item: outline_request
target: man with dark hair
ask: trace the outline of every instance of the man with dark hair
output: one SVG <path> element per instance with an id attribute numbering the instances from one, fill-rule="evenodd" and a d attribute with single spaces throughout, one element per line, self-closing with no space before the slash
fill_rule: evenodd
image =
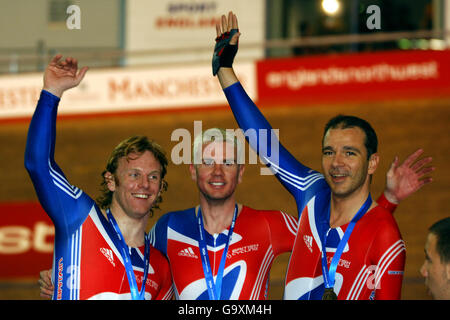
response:
<path id="1" fill-rule="evenodd" d="M 425 261 L 421 268 L 421 273 L 425 279 L 425 283 L 433 299 L 440 300 L 450 300 L 450 216 L 435 223 L 430 227 L 425 246 Z"/>
<path id="2" fill-rule="evenodd" d="M 103 175 L 106 194 L 98 204 L 81 190 L 70 184 L 62 171 L 54 160 L 57 109 L 61 96 L 65 91 L 78 85 L 87 71 L 87 66 L 78 71 L 77 60 L 69 57 L 61 61 L 62 55 L 55 55 L 44 72 L 44 86 L 29 128 L 25 156 L 25 166 L 28 171 L 41 204 L 55 225 L 55 242 L 52 278 L 55 285 L 52 293 L 55 300 L 102 299 L 170 299 L 172 296 L 170 268 L 167 260 L 159 251 L 151 247 L 149 238 L 145 232 L 152 208 L 160 199 L 167 162 L 163 149 L 159 145 L 143 136 L 136 136 L 125 140 L 118 145 L 113 152 Z"/>
<path id="3" fill-rule="evenodd" d="M 279 162 L 271 161 L 268 156 L 271 152 L 271 139 L 278 139 L 272 135 L 266 142 L 249 140 L 250 145 L 273 171 L 275 175 L 296 200 L 299 217 L 299 225 L 286 276 L 285 299 L 399 299 L 405 260 L 405 246 L 396 223 L 391 213 L 387 211 L 386 199 L 382 196 L 378 204 L 372 201 L 370 190 L 370 182 L 379 162 L 376 143 L 376 136 L 364 120 L 354 117 L 340 116 L 331 120 L 324 133 L 322 147 L 322 162 L 323 176 L 299 162 L 279 143 Z M 273 131 L 271 126 L 245 92 L 232 69 L 232 64 L 240 35 L 236 16 L 231 11 L 227 18 L 223 15 L 220 23 L 216 25 L 217 36 L 213 59 L 213 73 L 217 75 L 238 124 L 245 131 L 249 129 Z M 423 168 L 423 164 L 431 162 L 430 157 L 413 164 L 422 151 L 418 151 L 405 161 L 407 169 L 412 169 L 418 180 L 408 189 L 416 191 L 432 179 L 418 179 L 425 174 L 431 172 L 433 168 Z M 394 173 L 397 168 L 397 158 L 390 168 Z M 391 198 L 391 189 L 388 182 L 386 197 Z M 259 143 L 265 143 L 267 148 L 258 148 Z M 402 196 L 397 195 L 395 200 L 401 200 Z"/>
<path id="4" fill-rule="evenodd" d="M 326 125 L 325 125 L 323 137 L 324 137 L 329 129 L 345 129 L 354 127 L 358 127 L 365 132 L 365 137 L 364 144 L 367 150 L 367 155 L 369 159 L 372 154 L 377 153 L 378 145 L 378 140 L 375 131 L 370 124 L 366 121 L 360 118 L 354 116 L 344 115 L 337 115 L 328 121 Z"/>

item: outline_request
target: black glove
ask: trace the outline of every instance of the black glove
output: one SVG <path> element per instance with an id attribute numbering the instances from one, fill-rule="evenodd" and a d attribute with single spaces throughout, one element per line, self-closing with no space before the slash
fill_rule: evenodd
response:
<path id="1" fill-rule="evenodd" d="M 231 29 L 231 32 L 226 32 L 220 36 L 216 38 L 216 44 L 214 50 L 212 62 L 212 68 L 214 77 L 221 67 L 232 67 L 233 62 L 236 54 L 238 50 L 238 44 L 230 45 L 229 43 L 234 34 L 238 33 L 238 29 Z"/>

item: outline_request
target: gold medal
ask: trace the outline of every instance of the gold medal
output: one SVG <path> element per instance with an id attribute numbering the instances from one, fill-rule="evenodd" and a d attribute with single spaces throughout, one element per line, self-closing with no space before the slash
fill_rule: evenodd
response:
<path id="1" fill-rule="evenodd" d="M 336 300 L 338 299 L 336 294 L 333 289 L 334 288 L 325 288 L 324 295 L 323 293 L 322 300 Z"/>

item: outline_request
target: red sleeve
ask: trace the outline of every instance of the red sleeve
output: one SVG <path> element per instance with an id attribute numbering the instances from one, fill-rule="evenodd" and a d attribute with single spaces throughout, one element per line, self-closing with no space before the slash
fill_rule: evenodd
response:
<path id="1" fill-rule="evenodd" d="M 375 300 L 399 300 L 401 296 L 401 289 L 405 264 L 406 253 L 405 244 L 401 237 L 399 230 L 395 222 L 392 217 L 392 220 L 381 224 L 376 233 L 376 236 L 371 247 L 371 259 L 374 263 L 374 273 L 372 276 L 372 283 L 375 290 Z"/>
<path id="2" fill-rule="evenodd" d="M 378 205 L 384 208 L 392 214 L 393 214 L 396 208 L 397 208 L 397 204 L 395 204 L 389 201 L 384 195 L 384 193 L 383 192 L 377 200 Z"/>
<path id="3" fill-rule="evenodd" d="M 271 241 L 275 257 L 276 255 L 287 252 L 291 252 L 293 247 L 298 227 L 298 223 L 296 219 L 292 216 L 280 211 L 271 211 L 266 213 L 266 218 L 270 232 Z"/>
<path id="4" fill-rule="evenodd" d="M 173 294 L 172 279 L 170 267 L 168 262 L 166 258 L 161 253 L 158 258 L 159 258 L 158 265 L 159 267 L 157 271 L 160 275 L 160 289 L 156 297 L 155 296 L 155 300 L 170 300 L 173 298 Z"/>

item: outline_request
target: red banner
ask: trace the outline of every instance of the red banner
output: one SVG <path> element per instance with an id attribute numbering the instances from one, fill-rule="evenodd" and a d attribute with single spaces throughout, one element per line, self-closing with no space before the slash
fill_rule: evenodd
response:
<path id="1" fill-rule="evenodd" d="M 0 280 L 5 280 L 11 278 L 39 278 L 39 271 L 51 268 L 52 263 L 54 236 L 54 228 L 53 224 L 39 203 L 0 203 Z"/>
<path id="2" fill-rule="evenodd" d="M 450 50 L 442 51 L 400 51 L 305 57 L 261 60 L 257 64 L 258 101 L 260 105 L 292 105 L 297 106 L 302 104 L 333 103 L 357 101 L 376 101 L 398 99 L 402 99 L 450 96 Z"/>

